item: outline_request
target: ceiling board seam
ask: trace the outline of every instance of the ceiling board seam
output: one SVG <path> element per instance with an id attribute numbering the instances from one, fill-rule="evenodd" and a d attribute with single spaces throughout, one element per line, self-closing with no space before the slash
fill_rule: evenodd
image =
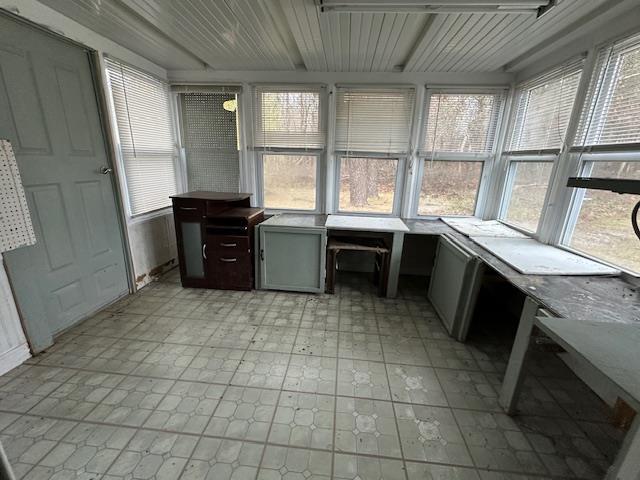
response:
<path id="1" fill-rule="evenodd" d="M 462 15 L 466 18 L 453 34 L 449 36 L 445 46 L 438 51 L 435 52 L 435 55 L 432 59 L 430 63 L 430 70 L 434 71 L 435 66 L 443 54 L 451 54 L 451 52 L 447 51 L 447 47 L 451 46 L 454 41 L 456 46 L 459 41 L 459 35 L 469 23 L 473 16 L 471 15 Z M 454 31 L 453 26 L 450 31 Z"/>

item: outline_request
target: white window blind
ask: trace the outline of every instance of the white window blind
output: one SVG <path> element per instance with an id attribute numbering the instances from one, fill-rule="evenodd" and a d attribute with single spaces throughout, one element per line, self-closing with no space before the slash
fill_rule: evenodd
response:
<path id="1" fill-rule="evenodd" d="M 431 92 L 427 100 L 428 104 L 428 110 L 423 123 L 423 133 L 424 137 L 421 149 L 421 156 L 444 156 L 448 153 L 485 157 L 492 153 L 501 109 L 504 99 L 504 93 L 477 93 Z"/>
<path id="2" fill-rule="evenodd" d="M 341 87 L 337 88 L 335 150 L 348 153 L 369 152 L 392 154 L 406 154 L 409 150 L 409 145 L 414 107 L 415 92 L 414 88 L 370 88 Z"/>
<path id="3" fill-rule="evenodd" d="M 581 146 L 595 146 L 640 143 L 640 35 L 636 35 L 601 49 L 596 60 L 596 66 L 576 137 L 575 144 Z"/>
<path id="4" fill-rule="evenodd" d="M 254 148 L 270 149 L 320 150 L 324 148 L 326 124 L 322 108 L 323 87 L 287 86 L 257 86 L 254 90 Z"/>
<path id="5" fill-rule="evenodd" d="M 550 150 L 559 151 L 563 143 L 574 102 L 583 66 L 583 59 L 575 60 L 522 84 L 517 87 L 517 96 L 510 140 L 508 150 L 512 152 Z"/>
<path id="6" fill-rule="evenodd" d="M 176 193 L 175 146 L 169 104 L 168 86 L 159 79 L 111 59 L 106 59 L 106 66 L 114 107 L 131 215 L 137 215 L 166 207 L 171 204 L 169 196 Z"/>

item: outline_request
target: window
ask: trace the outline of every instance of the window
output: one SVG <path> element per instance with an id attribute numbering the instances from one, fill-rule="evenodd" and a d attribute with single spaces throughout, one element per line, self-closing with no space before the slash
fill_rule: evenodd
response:
<path id="1" fill-rule="evenodd" d="M 508 166 L 508 171 L 502 207 L 501 218 L 511 224 L 522 228 L 533 233 L 537 231 L 544 205 L 544 201 L 554 165 L 562 148 L 582 71 L 583 61 L 577 59 L 517 87 L 515 104 L 509 134 L 508 151 L 504 153 Z"/>
<path id="2" fill-rule="evenodd" d="M 388 214 L 398 214 L 400 209 L 402 172 L 408 152 L 414 106 L 415 93 L 413 88 L 380 88 L 338 87 L 336 99 L 336 120 L 335 147 L 337 160 L 336 191 L 338 210 L 344 212 Z"/>
<path id="3" fill-rule="evenodd" d="M 181 139 L 185 154 L 187 188 L 191 191 L 202 190 L 225 192 L 239 192 L 240 160 L 238 138 L 238 124 L 237 107 L 238 95 L 241 91 L 240 87 L 216 86 L 206 87 L 172 86 L 172 90 L 179 92 L 181 116 Z"/>
<path id="4" fill-rule="evenodd" d="M 263 154 L 264 180 L 264 204 L 274 209 L 285 209 L 294 208 L 304 210 L 314 210 L 316 205 L 317 161 L 317 156 L 308 155 Z"/>
<path id="5" fill-rule="evenodd" d="M 609 45 L 600 50 L 584 108 L 580 120 L 572 155 L 577 158 L 578 172 L 583 176 L 610 178 L 640 179 L 640 75 L 640 34 Z M 638 199 L 636 195 L 624 195 L 598 190 L 575 190 L 562 243 L 574 249 L 604 260 L 631 271 L 640 272 L 640 251 L 637 238 L 632 229 L 630 218 L 631 212 Z"/>
<path id="6" fill-rule="evenodd" d="M 340 157 L 340 176 L 339 211 L 365 212 L 389 214 L 393 213 L 398 161 L 397 159 L 366 157 L 362 158 L 352 157 Z"/>
<path id="7" fill-rule="evenodd" d="M 175 147 L 167 84 L 145 73 L 111 59 L 106 59 L 107 74 L 115 113 L 120 152 L 125 181 L 130 215 L 138 215 L 170 206 L 171 202 L 169 196 L 176 193 Z"/>
<path id="8" fill-rule="evenodd" d="M 254 147 L 259 160 L 258 171 L 261 194 L 264 207 L 269 209 L 288 210 L 303 210 L 318 211 L 320 202 L 319 181 L 320 163 L 325 145 L 326 130 L 323 106 L 324 100 L 324 89 L 320 87 L 274 86 L 255 87 L 254 106 Z"/>
<path id="9" fill-rule="evenodd" d="M 421 182 L 417 211 L 418 215 L 471 215 L 475 213 L 476 204 L 484 163 L 493 158 L 495 137 L 503 103 L 504 92 L 460 92 L 428 91 L 422 144 L 419 153 L 422 171 Z"/>

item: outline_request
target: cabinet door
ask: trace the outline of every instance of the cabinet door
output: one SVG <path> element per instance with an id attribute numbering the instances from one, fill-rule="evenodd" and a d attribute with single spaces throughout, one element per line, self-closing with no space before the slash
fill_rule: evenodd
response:
<path id="1" fill-rule="evenodd" d="M 178 244 L 181 278 L 183 286 L 188 287 L 205 287 L 207 282 L 206 271 L 206 257 L 204 235 L 204 231 L 202 219 L 196 216 L 182 215 L 178 214 L 175 219 Z"/>
<path id="2" fill-rule="evenodd" d="M 261 287 L 267 289 L 308 292 L 324 292 L 326 237 L 326 230 L 322 229 L 259 226 L 260 236 L 260 269 Z"/>
<path id="3" fill-rule="evenodd" d="M 453 238 L 443 234 L 439 241 L 429 287 L 428 297 L 450 334 L 457 339 L 463 341 L 469 327 L 482 274 L 481 262 L 476 256 Z"/>

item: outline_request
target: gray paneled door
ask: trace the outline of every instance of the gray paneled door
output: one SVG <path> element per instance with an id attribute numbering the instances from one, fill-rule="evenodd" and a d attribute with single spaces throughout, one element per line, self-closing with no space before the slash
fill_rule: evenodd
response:
<path id="1" fill-rule="evenodd" d="M 107 160 L 87 51 L 0 14 L 0 137 L 11 140 L 16 155 L 37 237 L 37 244 L 5 253 L 5 259 L 32 348 L 37 352 L 52 344 L 52 336 L 127 292 L 128 287 L 122 241 L 111 177 L 100 172 Z"/>

